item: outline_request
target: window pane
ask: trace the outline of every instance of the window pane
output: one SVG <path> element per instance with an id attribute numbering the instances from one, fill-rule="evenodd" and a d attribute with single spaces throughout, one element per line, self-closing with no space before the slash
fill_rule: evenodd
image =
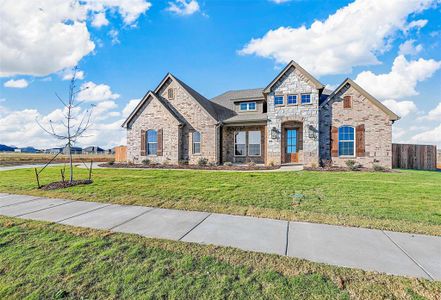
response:
<path id="1" fill-rule="evenodd" d="M 260 151 L 261 145 L 259 144 L 249 144 L 249 155 L 252 156 L 260 156 Z"/>
<path id="2" fill-rule="evenodd" d="M 193 143 L 193 153 L 195 154 L 200 153 L 200 143 Z"/>
<path id="3" fill-rule="evenodd" d="M 238 144 L 245 144 L 246 142 L 246 132 L 242 131 L 240 132 L 236 132 L 235 135 L 235 143 Z"/>
<path id="4" fill-rule="evenodd" d="M 250 131 L 248 132 L 249 138 L 249 144 L 260 144 L 261 142 L 261 131 Z"/>
<path id="5" fill-rule="evenodd" d="M 147 147 L 147 151 L 148 155 L 157 155 L 157 143 L 148 143 Z"/>
<path id="6" fill-rule="evenodd" d="M 288 104 L 296 104 L 297 102 L 297 95 L 288 95 Z"/>
<path id="7" fill-rule="evenodd" d="M 352 127 L 347 126 L 343 126 L 339 128 L 339 140 L 342 141 L 353 141 L 354 139 L 354 128 Z"/>
<path id="8" fill-rule="evenodd" d="M 148 130 L 147 133 L 147 140 L 149 143 L 152 142 L 157 142 L 157 131 L 155 130 Z"/>
<path id="9" fill-rule="evenodd" d="M 275 96 L 274 99 L 275 105 L 279 105 L 283 104 L 283 96 Z"/>
<path id="10" fill-rule="evenodd" d="M 303 94 L 301 95 L 302 103 L 310 103 L 311 101 L 310 94 Z"/>
<path id="11" fill-rule="evenodd" d="M 193 133 L 193 142 L 200 142 L 201 135 L 200 132 L 196 132 L 198 131 L 194 132 Z"/>
<path id="12" fill-rule="evenodd" d="M 235 155 L 238 156 L 245 156 L 246 150 L 245 144 L 236 144 L 235 147 Z"/>
<path id="13" fill-rule="evenodd" d="M 247 110 L 247 103 L 240 103 L 240 110 L 244 111 Z"/>
<path id="14" fill-rule="evenodd" d="M 248 103 L 248 109 L 251 110 L 255 110 L 256 108 L 256 103 L 255 102 L 252 102 Z"/>
<path id="15" fill-rule="evenodd" d="M 354 142 L 339 142 L 339 155 L 344 156 L 353 156 L 354 154 Z"/>

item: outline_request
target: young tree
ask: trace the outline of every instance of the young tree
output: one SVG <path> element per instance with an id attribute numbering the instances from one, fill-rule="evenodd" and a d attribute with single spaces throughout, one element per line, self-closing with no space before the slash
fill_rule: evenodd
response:
<path id="1" fill-rule="evenodd" d="M 77 101 L 76 97 L 78 93 L 86 89 L 78 89 L 76 82 L 76 77 L 78 69 L 79 68 L 75 67 L 70 81 L 67 101 L 63 100 L 57 93 L 55 94 L 60 102 L 63 104 L 63 112 L 64 120 L 57 123 L 49 119 L 49 127 L 46 128 L 37 120 L 38 125 L 47 133 L 59 140 L 63 141 L 64 147 L 68 152 L 70 169 L 70 182 L 72 183 L 74 178 L 73 173 L 73 167 L 72 148 L 80 137 L 84 137 L 87 130 L 91 124 L 91 118 L 94 105 L 91 105 L 85 109 L 82 106 L 85 101 Z"/>

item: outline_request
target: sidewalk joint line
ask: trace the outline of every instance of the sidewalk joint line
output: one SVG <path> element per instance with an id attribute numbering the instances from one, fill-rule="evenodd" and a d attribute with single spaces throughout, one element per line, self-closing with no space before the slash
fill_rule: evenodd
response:
<path id="1" fill-rule="evenodd" d="M 287 225 L 286 238 L 285 256 L 289 255 L 288 254 L 289 238 L 289 231 L 290 221 L 287 221 Z"/>
<path id="2" fill-rule="evenodd" d="M 103 205 L 101 206 L 88 211 L 77 214 L 63 219 L 57 220 L 53 223 L 60 223 L 69 219 L 84 215 L 85 214 L 101 209 L 113 205 L 111 204 L 106 204 L 108 205 Z M 87 203 L 87 201 L 77 201 L 75 202 L 80 202 Z"/>
<path id="3" fill-rule="evenodd" d="M 0 208 L 9 207 L 9 206 L 18 205 L 24 203 L 28 203 L 36 200 L 43 199 L 51 199 L 49 198 L 42 197 L 38 197 L 36 198 L 27 200 L 22 202 L 9 204 L 2 206 L 0 206 Z"/>
<path id="4" fill-rule="evenodd" d="M 108 229 L 110 231 L 111 231 L 120 226 L 127 224 L 127 223 L 132 221 L 139 217 L 143 216 L 145 214 L 154 210 L 155 210 L 155 208 L 151 208 L 149 209 L 148 209 L 140 214 L 125 221 L 120 224 L 114 226 Z"/>
<path id="5" fill-rule="evenodd" d="M 415 259 L 403 248 L 397 243 L 383 230 L 381 230 L 386 237 L 394 244 L 410 259 L 425 273 L 429 276 L 430 279 L 434 281 L 435 280 L 429 272 Z"/>
<path id="6" fill-rule="evenodd" d="M 40 209 L 30 212 L 24 213 L 17 215 L 13 216 L 16 217 L 20 217 L 33 213 L 38 212 L 49 209 L 60 206 L 68 204 L 73 202 L 76 200 L 70 200 L 72 201 L 68 201 L 64 203 L 63 203 L 48 207 Z M 51 199 L 49 198 L 42 198 L 45 199 Z"/>
<path id="7" fill-rule="evenodd" d="M 180 241 L 185 237 L 197 227 L 203 222 L 210 216 L 213 214 L 211 213 L 210 213 L 205 217 L 198 223 L 186 233 L 181 237 L 177 240 Z"/>

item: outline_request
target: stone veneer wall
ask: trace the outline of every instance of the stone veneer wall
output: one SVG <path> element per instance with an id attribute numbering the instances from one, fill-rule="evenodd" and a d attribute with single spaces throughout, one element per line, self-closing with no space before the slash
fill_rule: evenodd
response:
<path id="1" fill-rule="evenodd" d="M 127 159 L 129 163 L 141 164 L 144 159 L 150 159 L 152 162 L 163 163 L 177 164 L 179 160 L 180 152 L 179 150 L 181 131 L 179 123 L 174 117 L 157 99 L 151 98 L 144 106 L 144 107 L 130 124 L 127 130 Z M 146 131 L 150 129 L 158 130 L 163 128 L 163 155 L 161 156 L 152 155 L 148 156 L 141 156 L 141 131 L 144 130 Z"/>
<path id="2" fill-rule="evenodd" d="M 268 140 L 267 163 L 281 164 L 281 135 L 282 123 L 288 121 L 298 121 L 303 122 L 303 155 L 299 156 L 303 158 L 303 163 L 308 166 L 314 165 L 318 165 L 319 158 L 318 123 L 319 118 L 318 114 L 319 96 L 318 91 L 308 78 L 292 67 L 273 87 L 267 98 L 268 104 L 268 109 L 267 114 L 269 119 L 267 130 Z M 289 94 L 298 94 L 298 105 L 287 105 L 287 101 L 286 96 Z M 300 93 L 311 93 L 311 104 L 301 105 Z M 284 95 L 284 106 L 274 106 L 274 95 Z M 277 139 L 271 138 L 271 131 L 274 126 L 280 133 Z M 310 136 L 309 126 L 311 126 L 315 134 Z"/>
<path id="3" fill-rule="evenodd" d="M 265 133 L 266 131 L 266 126 L 260 126 L 256 125 L 254 126 L 230 126 L 222 128 L 222 162 L 240 163 L 244 163 L 253 162 L 260 164 L 265 164 L 266 143 L 267 145 Z M 261 156 L 244 156 L 238 157 L 234 156 L 234 134 L 238 131 L 261 131 Z M 247 146 L 248 144 L 248 134 L 247 136 Z M 247 149 L 247 155 L 248 153 L 248 147 Z"/>
<path id="4" fill-rule="evenodd" d="M 372 167 L 373 162 L 388 168 L 392 168 L 392 123 L 386 114 L 360 93 L 354 87 L 349 86 L 343 88 L 334 98 L 331 102 L 323 107 L 320 112 L 320 147 L 321 157 L 327 160 L 332 159 L 333 165 L 346 167 L 346 161 L 350 159 L 355 160 L 366 167 Z M 330 150 L 330 126 L 341 127 L 339 126 L 347 125 L 355 127 L 362 124 L 365 124 L 365 156 L 349 158 L 331 157 Z M 343 108 L 343 97 L 347 95 L 352 95 L 352 108 Z"/>
<path id="5" fill-rule="evenodd" d="M 182 129 L 181 144 L 181 151 L 180 160 L 187 160 L 191 164 L 196 164 L 201 157 L 206 158 L 211 162 L 218 162 L 218 156 L 216 144 L 217 137 L 216 135 L 217 125 L 216 127 L 217 121 L 212 118 L 181 86 L 177 82 L 170 80 L 161 89 L 158 94 L 171 104 L 177 112 L 186 122 Z M 195 130 L 201 132 L 201 154 L 192 154 L 192 134 Z M 168 91 L 169 87 L 174 89 L 174 99 L 170 100 L 167 99 Z"/>

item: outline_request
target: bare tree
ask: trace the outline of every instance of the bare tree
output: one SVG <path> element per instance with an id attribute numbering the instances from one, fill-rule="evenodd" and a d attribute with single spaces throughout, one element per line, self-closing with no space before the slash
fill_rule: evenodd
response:
<path id="1" fill-rule="evenodd" d="M 80 137 L 84 137 L 86 130 L 90 127 L 92 112 L 94 105 L 91 105 L 83 111 L 81 107 L 84 101 L 77 101 L 76 97 L 78 93 L 88 88 L 78 89 L 76 82 L 76 77 L 78 69 L 79 68 L 75 67 L 70 81 L 68 97 L 67 101 L 63 100 L 56 92 L 55 94 L 58 99 L 63 105 L 63 113 L 65 120 L 57 123 L 49 119 L 49 127 L 46 128 L 37 120 L 38 125 L 47 133 L 55 138 L 64 142 L 64 148 L 67 152 L 68 150 L 70 170 L 70 182 L 73 182 L 73 167 L 72 148 Z M 57 128 L 63 128 L 60 130 Z"/>

